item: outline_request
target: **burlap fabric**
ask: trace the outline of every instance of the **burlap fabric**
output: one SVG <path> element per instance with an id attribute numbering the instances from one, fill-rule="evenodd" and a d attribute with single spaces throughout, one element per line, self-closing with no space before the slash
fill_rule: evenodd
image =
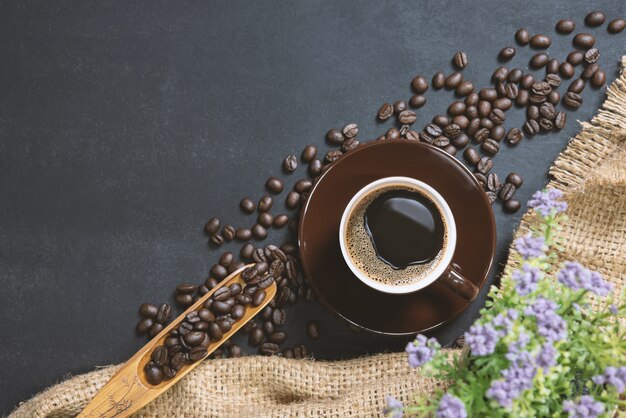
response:
<path id="1" fill-rule="evenodd" d="M 205 361 L 172 389 L 143 409 L 137 416 L 146 417 L 329 416 L 349 417 L 378 415 L 384 406 L 384 396 L 391 393 L 406 402 L 417 392 L 431 392 L 436 386 L 435 382 L 408 368 L 404 354 L 385 354 L 355 360 L 334 362 L 257 357 Z M 581 132 L 572 140 L 550 170 L 553 179 L 549 185 L 564 191 L 569 205 L 569 220 L 560 233 L 560 239 L 564 246 L 563 260 L 576 260 L 600 272 L 615 285 L 617 292 L 622 289 L 626 273 L 626 75 L 621 75 L 608 90 L 608 97 L 598 115 L 589 123 L 583 123 Z M 10 417 L 63 417 L 76 415 L 116 370 L 115 365 L 67 380 L 42 392 L 20 406 Z M 529 213 L 522 218 L 520 231 L 524 231 L 533 219 Z M 621 65 L 626 67 L 626 56 Z"/>

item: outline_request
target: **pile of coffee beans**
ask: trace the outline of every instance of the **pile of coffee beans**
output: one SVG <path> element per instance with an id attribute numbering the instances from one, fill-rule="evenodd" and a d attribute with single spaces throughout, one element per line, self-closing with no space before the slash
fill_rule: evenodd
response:
<path id="1" fill-rule="evenodd" d="M 459 153 L 473 171 L 491 203 L 501 201 L 505 212 L 517 212 L 521 205 L 514 195 L 523 183 L 522 176 L 513 172 L 507 174 L 503 182 L 494 169 L 494 159 L 507 145 L 513 147 L 523 142 L 525 138 L 557 131 L 567 124 L 567 112 L 578 109 L 583 103 L 582 93 L 588 84 L 597 89 L 606 83 L 606 72 L 598 66 L 599 53 L 595 36 L 587 32 L 576 33 L 576 23 L 568 18 L 556 22 L 555 29 L 559 36 L 571 36 L 574 49 L 563 59 L 552 56 L 546 51 L 553 44 L 550 36 L 521 28 L 514 33 L 512 39 L 517 45 L 507 45 L 497 53 L 499 60 L 505 63 L 521 53 L 520 48 L 529 47 L 536 51 L 529 58 L 529 68 L 536 71 L 543 69 L 546 74 L 540 78 L 521 68 L 498 67 L 493 72 L 490 86 L 479 88 L 462 73 L 470 64 L 470 57 L 463 51 L 456 52 L 451 60 L 455 70 L 447 74 L 439 70 L 431 77 L 416 75 L 410 83 L 412 94 L 408 101 L 402 100 L 381 104 L 375 117 L 382 123 L 393 121 L 394 125 L 375 140 L 405 139 L 426 142 L 454 156 Z M 279 287 L 279 293 L 263 312 L 244 327 L 244 332 L 248 333 L 248 343 L 261 354 L 298 358 L 310 355 L 304 346 L 280 350 L 287 337 L 286 332 L 275 329 L 285 322 L 285 305 L 292 305 L 300 301 L 314 301 L 315 297 L 299 266 L 297 242 L 298 210 L 306 201 L 315 181 L 328 167 L 365 142 L 358 139 L 359 127 L 356 123 L 349 123 L 341 128 L 330 129 L 325 136 L 326 142 L 334 148 L 320 156 L 316 145 L 307 145 L 300 154 L 288 154 L 281 162 L 281 170 L 286 176 L 295 173 L 301 164 L 305 167 L 307 176 L 296 181 L 291 190 L 286 190 L 283 181 L 275 175 L 265 181 L 266 193 L 258 200 L 243 196 L 238 206 L 244 214 L 256 217 L 251 226 L 245 225 L 237 227 L 223 223 L 216 217 L 209 219 L 204 228 L 210 249 L 216 249 L 231 241 L 242 243 L 238 256 L 230 252 L 224 253 L 210 269 L 209 276 L 201 285 L 184 283 L 177 287 L 175 299 L 180 308 L 186 308 L 246 262 L 266 263 L 268 268 L 276 262 L 268 248 L 252 243 L 266 240 L 274 229 L 288 228 L 291 236 L 279 247 L 289 262 L 282 260 L 274 266 L 273 275 Z M 429 90 L 451 90 L 458 98 L 449 104 L 446 114 L 435 115 L 422 129 L 414 129 L 418 110 L 426 104 Z M 507 112 L 515 107 L 525 109 L 527 121 L 521 126 L 507 127 Z M 155 336 L 162 324 L 151 317 L 144 317 L 136 330 Z M 591 29 L 603 26 L 607 18 L 602 12 L 594 11 L 585 16 L 585 25 Z M 240 347 L 226 341 L 221 349 L 215 352 L 214 357 L 237 356 L 243 354 Z M 625 19 L 618 18 L 607 23 L 608 34 L 621 33 L 626 27 Z M 287 213 L 273 214 L 274 200 L 283 194 Z M 308 323 L 307 333 L 312 340 L 319 337 L 319 326 Z M 563 93 L 567 80 L 571 80 Z"/>
<path id="2" fill-rule="evenodd" d="M 137 334 L 146 335 L 150 338 L 152 338 L 162 331 L 170 319 L 171 315 L 171 308 L 169 304 L 164 303 L 159 306 L 147 303 L 143 303 L 138 310 L 142 318 L 138 323 L 136 327 Z"/>

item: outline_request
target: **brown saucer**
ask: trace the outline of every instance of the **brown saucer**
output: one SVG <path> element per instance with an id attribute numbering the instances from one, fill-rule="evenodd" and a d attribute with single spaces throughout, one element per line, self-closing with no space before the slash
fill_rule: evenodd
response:
<path id="1" fill-rule="evenodd" d="M 331 309 L 351 323 L 375 332 L 387 334 L 409 334 L 426 331 L 442 325 L 457 316 L 469 306 L 464 300 L 437 282 L 415 293 L 400 295 L 385 294 L 368 287 L 353 275 L 343 259 L 339 244 L 338 232 L 342 213 L 353 195 L 370 182 L 389 176 L 406 176 L 421 180 L 435 188 L 446 200 L 454 214 L 458 238 L 452 262 L 459 266 L 458 271 L 480 288 L 485 282 L 493 262 L 495 251 L 496 228 L 492 209 L 482 188 L 470 171 L 454 158 L 437 148 L 420 142 L 407 140 L 385 140 L 366 144 L 352 151 L 333 164 L 317 181 L 302 211 L 299 232 L 299 243 L 303 267 L 320 300 Z"/>

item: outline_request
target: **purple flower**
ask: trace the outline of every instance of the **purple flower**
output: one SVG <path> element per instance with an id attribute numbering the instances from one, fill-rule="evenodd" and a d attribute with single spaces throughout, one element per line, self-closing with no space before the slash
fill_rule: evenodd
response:
<path id="1" fill-rule="evenodd" d="M 585 395 L 580 398 L 580 400 L 576 403 L 570 400 L 565 401 L 563 404 L 563 410 L 569 414 L 568 417 L 581 418 L 595 418 L 604 412 L 605 408 L 604 404 L 596 401 L 592 396 Z"/>
<path id="2" fill-rule="evenodd" d="M 516 290 L 521 296 L 525 296 L 532 292 L 536 290 L 537 284 L 543 277 L 543 272 L 538 268 L 525 263 L 522 267 L 522 269 L 513 271 L 511 278 L 516 282 Z"/>
<path id="3" fill-rule="evenodd" d="M 613 315 L 617 315 L 618 313 L 618 308 L 615 304 L 611 304 L 608 308 L 609 312 L 613 314 Z"/>
<path id="4" fill-rule="evenodd" d="M 516 239 L 514 243 L 516 249 L 524 259 L 536 258 L 544 256 L 544 252 L 546 248 L 545 241 L 544 237 L 541 236 L 537 237 L 533 237 L 531 233 L 525 235 Z"/>
<path id="5" fill-rule="evenodd" d="M 509 361 L 513 362 L 518 360 L 523 351 L 522 350 L 530 341 L 530 335 L 524 332 L 521 332 L 518 337 L 518 339 L 509 344 L 508 348 L 508 352 L 505 356 Z"/>
<path id="6" fill-rule="evenodd" d="M 514 309 L 509 309 L 504 312 L 499 314 L 493 318 L 492 323 L 494 327 L 502 328 L 497 331 L 500 337 L 505 335 L 512 329 L 514 321 L 518 318 L 518 312 Z"/>
<path id="7" fill-rule="evenodd" d="M 467 412 L 464 403 L 458 398 L 450 394 L 445 394 L 442 398 L 436 413 L 436 418 L 467 418 Z"/>
<path id="8" fill-rule="evenodd" d="M 554 312 L 559 306 L 553 301 L 542 297 L 538 297 L 533 303 L 532 305 L 527 307 L 524 312 L 527 315 L 536 316 L 543 315 L 548 312 Z"/>
<path id="9" fill-rule="evenodd" d="M 513 401 L 518 398 L 523 391 L 532 387 L 532 381 L 536 373 L 536 368 L 532 357 L 529 352 L 520 352 L 515 361 L 511 362 L 510 366 L 506 369 L 502 370 L 501 375 L 503 379 L 494 381 L 491 385 L 486 394 L 487 397 L 494 400 L 503 407 L 510 407 Z"/>
<path id="10" fill-rule="evenodd" d="M 528 202 L 528 206 L 533 208 L 543 216 L 546 217 L 555 214 L 563 212 L 567 209 L 567 204 L 559 200 L 562 198 L 562 192 L 556 189 L 549 188 L 542 191 L 538 191 L 533 194 L 532 199 Z"/>
<path id="11" fill-rule="evenodd" d="M 437 350 L 440 346 L 435 338 L 427 338 L 426 336 L 419 334 L 414 341 L 408 343 L 405 350 L 407 352 L 409 365 L 414 368 L 419 367 L 428 362 L 433 358 Z"/>
<path id="12" fill-rule="evenodd" d="M 487 324 L 483 325 L 475 324 L 465 334 L 465 342 L 470 348 L 472 354 L 478 356 L 484 356 L 493 353 L 499 338 L 499 334 L 491 324 Z"/>
<path id="13" fill-rule="evenodd" d="M 612 290 L 612 285 L 603 279 L 600 273 L 589 270 L 577 262 L 568 262 L 570 261 L 564 263 L 563 267 L 557 274 L 557 278 L 559 282 L 574 290 L 585 290 L 590 291 L 600 296 L 607 296 Z"/>
<path id="14" fill-rule="evenodd" d="M 564 340 L 567 336 L 567 324 L 564 319 L 553 311 L 549 311 L 544 314 L 536 317 L 537 327 L 537 332 L 547 340 L 553 342 Z"/>
<path id="15" fill-rule="evenodd" d="M 558 353 L 557 351 L 551 343 L 545 343 L 537 355 L 536 359 L 535 359 L 537 366 L 541 367 L 545 369 L 549 368 L 556 365 L 556 360 Z"/>
<path id="16" fill-rule="evenodd" d="M 595 376 L 592 379 L 593 382 L 599 385 L 605 384 L 614 386 L 618 394 L 622 394 L 626 389 L 626 366 L 616 367 L 609 366 L 605 369 L 604 374 Z"/>
<path id="17" fill-rule="evenodd" d="M 403 406 L 402 402 L 398 400 L 392 396 L 389 395 L 385 397 L 387 406 L 383 409 L 383 413 L 386 417 L 393 418 L 401 418 L 403 414 L 402 410 Z"/>

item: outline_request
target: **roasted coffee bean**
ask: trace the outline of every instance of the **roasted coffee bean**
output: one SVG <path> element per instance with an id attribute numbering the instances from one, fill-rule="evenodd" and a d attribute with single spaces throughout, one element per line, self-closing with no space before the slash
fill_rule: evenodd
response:
<path id="1" fill-rule="evenodd" d="M 490 133 L 488 128 L 481 128 L 476 132 L 474 136 L 474 140 L 478 143 L 482 143 L 483 142 L 488 138 Z"/>
<path id="2" fill-rule="evenodd" d="M 466 106 L 464 102 L 462 101 L 455 101 L 448 107 L 447 111 L 451 116 L 455 116 L 463 114 L 465 112 Z"/>
<path id="3" fill-rule="evenodd" d="M 473 165 L 475 165 L 479 162 L 481 157 L 480 156 L 478 152 L 474 148 L 470 147 L 469 147 L 467 148 L 466 148 L 463 154 L 463 155 L 467 162 Z"/>
<path id="4" fill-rule="evenodd" d="M 268 212 L 260 212 L 257 218 L 257 223 L 261 225 L 266 228 L 268 228 L 272 225 L 273 221 L 273 216 Z"/>
<path id="5" fill-rule="evenodd" d="M 191 347 L 197 346 L 198 345 L 203 341 L 205 337 L 205 333 L 200 331 L 192 331 L 190 332 L 184 336 L 184 341 Z"/>
<path id="6" fill-rule="evenodd" d="M 246 264 L 241 261 L 236 261 L 234 262 L 228 266 L 228 273 L 230 274 L 240 269 L 245 266 L 245 265 Z"/>
<path id="7" fill-rule="evenodd" d="M 171 316 L 171 308 L 169 304 L 164 303 L 159 306 L 155 320 L 159 323 L 164 324 L 168 322 Z"/>
<path id="8" fill-rule="evenodd" d="M 513 68 L 509 73 L 507 80 L 510 83 L 519 83 L 523 76 L 523 72 L 522 70 L 518 68 Z"/>
<path id="9" fill-rule="evenodd" d="M 546 81 L 550 86 L 554 88 L 560 86 L 561 82 L 561 79 L 559 75 L 555 74 L 548 74 L 545 79 Z"/>
<path id="10" fill-rule="evenodd" d="M 503 139 L 506 134 L 506 132 L 505 128 L 501 125 L 498 125 L 493 127 L 490 131 L 490 138 L 496 141 L 499 142 Z"/>
<path id="11" fill-rule="evenodd" d="M 468 64 L 468 58 L 466 53 L 464 52 L 458 52 L 454 55 L 453 60 L 453 62 L 456 67 L 460 69 L 464 69 Z"/>
<path id="12" fill-rule="evenodd" d="M 342 132 L 343 136 L 347 139 L 355 138 L 357 135 L 359 131 L 358 125 L 354 123 L 350 123 L 350 124 L 345 125 L 342 130 Z"/>
<path id="13" fill-rule="evenodd" d="M 386 132 L 385 137 L 385 139 L 396 139 L 400 138 L 400 131 L 396 128 L 391 128 Z"/>
<path id="14" fill-rule="evenodd" d="M 532 74 L 528 74 L 524 76 L 523 76 L 521 80 L 520 81 L 520 87 L 527 90 L 531 88 L 535 81 L 535 80 Z"/>
<path id="15" fill-rule="evenodd" d="M 478 171 L 483 174 L 487 174 L 491 169 L 493 166 L 493 161 L 488 157 L 482 157 L 478 163 L 477 166 Z"/>
<path id="16" fill-rule="evenodd" d="M 513 184 L 509 183 L 505 183 L 500 190 L 499 194 L 498 195 L 502 200 L 506 201 L 511 199 L 515 193 L 516 192 L 516 188 Z"/>
<path id="17" fill-rule="evenodd" d="M 584 53 L 580 51 L 573 51 L 568 54 L 567 58 L 567 62 L 571 64 L 572 66 L 576 66 L 580 64 L 584 61 Z"/>
<path id="18" fill-rule="evenodd" d="M 440 136 L 443 132 L 440 126 L 439 126 L 434 123 L 431 123 L 426 126 L 425 130 L 427 134 L 434 138 L 435 137 Z"/>
<path id="19" fill-rule="evenodd" d="M 523 28 L 518 30 L 515 34 L 515 38 L 518 44 L 524 46 L 528 44 L 530 40 L 530 33 L 525 29 Z"/>
<path id="20" fill-rule="evenodd" d="M 313 184 L 311 180 L 307 179 L 300 179 L 302 180 L 297 181 L 295 185 L 294 186 L 294 190 L 298 192 L 298 193 L 302 193 L 310 190 L 311 189 Z"/>
<path id="21" fill-rule="evenodd" d="M 487 118 L 481 118 L 481 128 L 484 128 L 488 130 L 492 129 L 495 125 L 493 121 L 491 119 Z"/>
<path id="22" fill-rule="evenodd" d="M 226 301 L 214 301 L 211 307 L 211 309 L 215 314 L 220 315 L 224 315 L 230 313 L 231 309 L 232 309 L 232 305 Z"/>
<path id="23" fill-rule="evenodd" d="M 174 354 L 170 362 L 170 367 L 177 371 L 181 369 L 184 365 L 186 362 L 186 355 L 183 353 L 178 353 Z"/>
<path id="24" fill-rule="evenodd" d="M 193 325 L 186 322 L 183 322 L 178 326 L 177 331 L 179 335 L 184 336 L 193 331 Z"/>
<path id="25" fill-rule="evenodd" d="M 377 116 L 379 120 L 384 121 L 388 119 L 393 115 L 394 111 L 393 107 L 392 105 L 388 103 L 384 103 L 380 108 L 378 111 Z"/>
<path id="26" fill-rule="evenodd" d="M 575 36 L 573 42 L 575 46 L 581 49 L 588 49 L 592 48 L 595 44 L 596 40 L 594 36 L 590 34 L 586 33 L 580 33 L 576 35 Z"/>
<path id="27" fill-rule="evenodd" d="M 491 191 L 496 192 L 502 187 L 502 185 L 497 174 L 495 173 L 490 173 L 487 177 L 487 189 Z"/>
<path id="28" fill-rule="evenodd" d="M 568 88 L 568 91 L 580 94 L 584 89 L 585 85 L 585 80 L 584 80 L 580 78 L 573 81 Z"/>
<path id="29" fill-rule="evenodd" d="M 520 209 L 521 205 L 519 201 L 517 200 L 511 199 L 506 201 L 505 201 L 503 206 L 505 210 L 509 213 L 513 213 L 518 211 Z"/>
<path id="30" fill-rule="evenodd" d="M 556 59 L 550 59 L 546 65 L 546 74 L 550 75 L 551 74 L 557 74 L 559 70 L 559 68 L 560 62 Z"/>
<path id="31" fill-rule="evenodd" d="M 269 335 L 268 339 L 271 343 L 278 344 L 282 344 L 287 338 L 287 333 L 284 331 L 275 331 Z"/>
<path id="32" fill-rule="evenodd" d="M 441 148 L 448 146 L 450 143 L 450 142 L 449 138 L 446 137 L 442 135 L 443 136 L 436 137 L 433 141 L 433 145 L 434 145 Z"/>
<path id="33" fill-rule="evenodd" d="M 529 97 L 529 103 L 530 103 L 537 106 L 547 101 L 547 96 L 545 95 L 531 94 Z"/>
<path id="34" fill-rule="evenodd" d="M 498 94 L 495 88 L 482 88 L 479 92 L 479 96 L 482 100 L 490 102 L 498 98 Z"/>
<path id="35" fill-rule="evenodd" d="M 326 141 L 333 145 L 341 145 L 345 139 L 343 135 L 339 129 L 334 129 L 334 128 L 326 132 Z M 302 159 L 307 163 L 312 161 L 316 157 L 317 153 L 317 147 L 315 150 L 315 155 L 311 155 L 310 150 L 308 152 L 305 147 L 306 155 L 304 151 L 302 151 Z M 309 160 L 304 158 L 311 158 Z"/>
<path id="36" fill-rule="evenodd" d="M 496 201 L 497 197 L 496 193 L 491 191 L 487 191 L 486 194 L 490 204 L 492 204 Z"/>
<path id="37" fill-rule="evenodd" d="M 158 308 L 155 305 L 147 303 L 144 303 L 140 305 L 139 312 L 142 317 L 147 318 L 152 318 L 152 319 L 156 318 L 158 312 Z"/>
<path id="38" fill-rule="evenodd" d="M 215 264 L 211 267 L 210 272 L 211 276 L 215 277 L 216 279 L 221 280 L 225 278 L 228 274 L 227 269 L 219 264 Z"/>
<path id="39" fill-rule="evenodd" d="M 509 71 L 507 67 L 503 66 L 501 66 L 496 69 L 492 75 L 492 80 L 497 81 L 504 81 L 507 79 Z"/>
<path id="40" fill-rule="evenodd" d="M 230 291 L 233 296 L 237 295 L 241 293 L 243 289 L 241 285 L 238 283 L 234 283 L 229 286 Z"/>
<path id="41" fill-rule="evenodd" d="M 209 309 L 203 308 L 198 311 L 198 316 L 202 321 L 209 322 L 215 321 L 215 316 Z"/>
<path id="42" fill-rule="evenodd" d="M 309 163 L 315 159 L 317 155 L 317 148 L 312 145 L 307 145 L 303 150 L 301 155 L 301 159 L 305 162 Z M 333 138 L 333 141 L 328 141 L 334 144 L 342 144 L 344 139 L 343 136 L 339 131 L 335 129 L 331 129 L 327 134 L 326 139 Z"/>
<path id="43" fill-rule="evenodd" d="M 403 100 L 397 100 L 393 105 L 394 112 L 396 115 L 400 115 L 399 114 L 407 109 L 407 103 Z"/>
<path id="44" fill-rule="evenodd" d="M 450 144 L 443 148 L 443 151 L 447 153 L 452 156 L 455 156 L 457 151 L 457 149 L 454 145 Z"/>
<path id="45" fill-rule="evenodd" d="M 528 90 L 522 89 L 523 90 L 519 90 L 518 94 L 515 100 L 515 104 L 518 106 L 522 107 L 527 105 L 529 101 L 530 94 L 529 94 Z"/>
<path id="46" fill-rule="evenodd" d="M 507 61 L 514 57 L 516 52 L 515 48 L 511 47 L 505 47 L 500 51 L 499 56 L 501 60 Z"/>
<path id="47" fill-rule="evenodd" d="M 273 310 L 272 315 L 272 322 L 276 325 L 280 326 L 284 325 L 286 318 L 286 314 L 285 310 L 281 308 L 278 308 Z"/>
<path id="48" fill-rule="evenodd" d="M 492 106 L 490 102 L 485 100 L 480 100 L 477 106 L 478 111 L 478 115 L 481 117 L 487 117 L 491 111 Z"/>
<path id="49" fill-rule="evenodd" d="M 459 72 L 454 72 L 448 76 L 445 80 L 445 84 L 446 88 L 451 89 L 455 89 L 462 83 L 463 79 L 463 75 Z"/>
<path id="50" fill-rule="evenodd" d="M 575 93 L 570 91 L 565 94 L 562 101 L 564 105 L 573 109 L 578 109 L 582 104 L 583 100 L 579 93 Z"/>
<path id="51" fill-rule="evenodd" d="M 473 173 L 473 174 L 476 179 L 483 188 L 486 188 L 486 183 L 487 181 L 486 176 L 481 173 L 477 172 Z"/>
<path id="52" fill-rule="evenodd" d="M 301 201 L 301 195 L 295 191 L 291 191 L 287 196 L 285 201 L 287 208 L 292 209 L 294 209 L 299 206 L 299 205 Z"/>
<path id="53" fill-rule="evenodd" d="M 240 304 L 236 304 L 231 311 L 231 317 L 236 320 L 240 319 L 244 316 L 245 312 L 245 306 L 244 306 Z"/>
<path id="54" fill-rule="evenodd" d="M 149 331 L 153 325 L 155 323 L 153 319 L 147 317 L 142 319 L 137 323 L 136 330 L 138 334 L 143 335 L 149 332 Z"/>
<path id="55" fill-rule="evenodd" d="M 281 228 L 285 226 L 289 221 L 289 219 L 288 215 L 284 214 L 280 214 L 273 218 L 273 226 L 276 228 Z"/>
<path id="56" fill-rule="evenodd" d="M 595 73 L 591 79 L 590 83 L 593 87 L 598 88 L 604 85 L 606 81 L 606 74 L 604 70 L 598 69 Z"/>
<path id="57" fill-rule="evenodd" d="M 292 242 L 285 242 L 280 247 L 282 251 L 286 254 L 294 256 L 294 255 L 298 254 L 298 247 L 296 243 Z"/>
<path id="58" fill-rule="evenodd" d="M 424 93 L 428 90 L 429 84 L 428 86 L 428 82 L 424 77 L 420 76 L 416 76 L 412 81 L 411 86 L 413 90 L 415 93 L 420 95 Z"/>
<path id="59" fill-rule="evenodd" d="M 217 301 L 225 301 L 233 296 L 230 290 L 230 287 L 224 286 L 226 287 L 221 287 L 219 288 L 213 293 L 212 298 Z"/>
<path id="60" fill-rule="evenodd" d="M 442 128 L 446 126 L 450 123 L 450 119 L 444 115 L 436 115 L 435 117 L 434 115 L 432 122 L 438 126 Z"/>
<path id="61" fill-rule="evenodd" d="M 319 175 L 322 171 L 322 162 L 318 159 L 314 159 L 314 160 L 310 162 L 308 168 L 308 172 L 311 177 L 315 177 Z"/>
<path id="62" fill-rule="evenodd" d="M 499 97 L 502 97 L 506 96 L 506 83 L 503 81 L 497 81 L 496 83 L 496 87 L 495 87 Z"/>
<path id="63" fill-rule="evenodd" d="M 342 152 L 346 153 L 352 150 L 357 148 L 359 145 L 359 141 L 353 138 L 349 138 L 351 139 L 347 139 L 342 145 L 342 149 L 341 147 Z"/>
<path id="64" fill-rule="evenodd" d="M 270 342 L 267 342 L 260 345 L 259 350 L 259 354 L 263 355 L 270 356 L 274 355 L 278 353 L 279 349 L 278 345 Z"/>
<path id="65" fill-rule="evenodd" d="M 524 124 L 524 128 L 527 134 L 531 136 L 536 135 L 539 131 L 539 125 L 537 121 L 533 119 L 534 120 L 529 120 Z"/>
<path id="66" fill-rule="evenodd" d="M 487 138 L 481 145 L 481 149 L 482 147 L 483 151 L 490 155 L 495 155 L 499 150 L 499 143 L 491 138 Z"/>
<path id="67" fill-rule="evenodd" d="M 186 307 L 190 305 L 194 302 L 193 296 L 189 294 L 180 294 L 182 295 L 177 295 L 175 296 L 175 300 L 176 302 L 184 307 Z"/>
<path id="68" fill-rule="evenodd" d="M 452 119 L 451 124 L 452 125 L 456 125 L 460 127 L 458 128 L 465 129 L 469 124 L 469 119 L 464 115 L 457 115 Z"/>
<path id="69" fill-rule="evenodd" d="M 204 230 L 208 235 L 214 234 L 219 230 L 220 226 L 220 221 L 218 218 L 214 217 L 210 219 L 209 219 L 205 225 Z"/>
<path id="70" fill-rule="evenodd" d="M 275 331 L 275 327 L 273 323 L 269 320 L 268 320 L 264 322 L 263 323 L 261 328 L 265 334 L 269 336 L 270 335 Z"/>
<path id="71" fill-rule="evenodd" d="M 505 88 L 505 93 L 506 97 L 512 100 L 516 98 L 519 93 L 519 89 L 517 85 L 513 83 L 507 83 L 506 87 Z"/>
<path id="72" fill-rule="evenodd" d="M 539 125 L 541 130 L 545 132 L 551 131 L 554 127 L 554 123 L 549 119 L 545 118 L 541 118 L 539 121 Z"/>
<path id="73" fill-rule="evenodd" d="M 198 346 L 191 349 L 189 353 L 189 358 L 190 360 L 195 362 L 196 361 L 202 360 L 207 354 L 208 353 L 206 348 Z"/>
<path id="74" fill-rule="evenodd" d="M 512 128 L 508 133 L 506 137 L 508 143 L 512 145 L 517 145 L 523 138 L 523 134 L 519 128 Z"/>
<path id="75" fill-rule="evenodd" d="M 474 91 L 474 85 L 469 81 L 465 80 L 456 87 L 455 93 L 460 96 L 466 96 Z"/>
<path id="76" fill-rule="evenodd" d="M 497 108 L 492 110 L 489 116 L 490 120 L 493 121 L 494 124 L 499 125 L 503 123 L 505 121 L 506 117 L 505 112 L 500 109 Z"/>
<path id="77" fill-rule="evenodd" d="M 253 294 L 252 298 L 253 298 L 252 302 L 252 306 L 256 307 L 257 306 L 261 305 L 265 299 L 266 295 L 266 294 L 265 290 L 259 289 Z"/>
<path id="78" fill-rule="evenodd" d="M 498 109 L 505 111 L 511 108 L 513 104 L 513 103 L 510 98 L 504 97 L 502 97 L 497 99 L 492 102 L 492 107 Z"/>
<path id="79" fill-rule="evenodd" d="M 147 382 L 152 385 L 158 385 L 163 381 L 164 377 L 163 370 L 159 367 L 151 363 L 147 363 L 144 369 L 144 372 Z"/>
<path id="80" fill-rule="evenodd" d="M 550 104 L 557 105 L 560 101 L 560 95 L 557 90 L 552 90 L 547 96 L 547 102 L 552 103 Z"/>
<path id="81" fill-rule="evenodd" d="M 584 60 L 589 64 L 593 64 L 597 62 L 600 56 L 598 49 L 594 48 L 590 48 L 592 49 L 587 50 L 584 55 Z"/>
<path id="82" fill-rule="evenodd" d="M 284 186 L 281 180 L 275 177 L 270 177 L 266 182 L 265 186 L 267 190 L 271 192 L 272 193 L 277 194 L 283 191 Z"/>
<path id="83" fill-rule="evenodd" d="M 229 357 L 232 358 L 238 358 L 243 356 L 243 352 L 239 345 L 235 344 L 232 344 L 228 349 Z"/>
<path id="84" fill-rule="evenodd" d="M 258 347 L 262 342 L 264 338 L 264 334 L 261 328 L 255 328 L 249 333 L 248 340 L 248 344 L 253 347 Z"/>
<path id="85" fill-rule="evenodd" d="M 196 311 L 190 311 L 185 317 L 185 321 L 191 324 L 195 324 L 199 322 L 202 322 L 202 319 L 198 316 L 198 312 Z"/>
<path id="86" fill-rule="evenodd" d="M 240 253 L 241 258 L 246 259 L 251 259 L 254 251 L 254 247 L 252 244 L 248 243 L 241 248 Z"/>
<path id="87" fill-rule="evenodd" d="M 297 157 L 293 154 L 290 154 L 285 157 L 283 161 L 283 168 L 285 171 L 290 173 L 296 170 L 298 163 Z"/>
<path id="88" fill-rule="evenodd" d="M 622 19 L 623 18 L 619 18 L 614 20 L 613 20 L 608 24 L 607 31 L 612 34 L 616 34 L 622 32 L 626 26 L 626 20 Z"/>
<path id="89" fill-rule="evenodd" d="M 416 113 L 410 110 L 405 110 L 398 114 L 398 121 L 403 124 L 411 124 L 415 122 L 416 120 Z"/>
<path id="90" fill-rule="evenodd" d="M 585 18 L 585 23 L 587 26 L 596 27 L 602 25 L 605 21 L 606 18 L 604 13 L 600 11 L 591 11 Z"/>
<path id="91" fill-rule="evenodd" d="M 240 207 L 242 211 L 248 214 L 253 213 L 256 209 L 256 205 L 251 199 L 246 197 L 242 199 L 240 203 Z"/>
<path id="92" fill-rule="evenodd" d="M 530 59 L 529 63 L 530 67 L 534 69 L 538 69 L 543 67 L 547 64 L 549 60 L 549 56 L 545 53 L 538 53 L 534 55 Z"/>
<path id="93" fill-rule="evenodd" d="M 506 182 L 511 184 L 517 188 L 521 187 L 523 183 L 523 181 L 522 177 L 518 174 L 514 172 L 512 172 L 508 174 L 506 178 Z"/>
<path id="94" fill-rule="evenodd" d="M 440 70 L 433 75 L 432 82 L 432 84 L 434 89 L 440 89 L 444 87 L 445 83 L 445 75 Z"/>
<path id="95" fill-rule="evenodd" d="M 250 229 L 246 228 L 237 228 L 235 232 L 235 238 L 240 241 L 247 241 L 251 239 L 252 234 Z"/>
<path id="96" fill-rule="evenodd" d="M 466 132 L 469 136 L 473 137 L 476 133 L 481 127 L 480 119 L 477 116 L 476 118 L 472 118 L 466 130 Z"/>
<path id="97" fill-rule="evenodd" d="M 210 289 L 212 289 L 216 287 L 219 283 L 215 278 L 210 277 L 205 280 L 205 286 Z"/>
<path id="98" fill-rule="evenodd" d="M 537 49 L 545 49 L 549 48 L 551 44 L 551 39 L 546 35 L 540 34 L 536 34 L 531 37 L 530 42 L 530 46 Z"/>
<path id="99" fill-rule="evenodd" d="M 225 240 L 230 241 L 234 239 L 235 237 L 236 230 L 235 229 L 232 225 L 227 225 L 223 228 L 222 233 L 222 235 Z"/>
<path id="100" fill-rule="evenodd" d="M 555 108 L 553 104 L 547 103 L 545 103 L 540 106 L 539 111 L 540 115 L 550 120 L 555 119 L 557 113 Z"/>
<path id="101" fill-rule="evenodd" d="M 413 95 L 409 101 L 410 106 L 414 108 L 421 108 L 426 102 L 427 101 L 425 96 L 421 95 Z"/>
<path id="102" fill-rule="evenodd" d="M 573 76 L 575 72 L 572 64 L 566 61 L 562 63 L 561 64 L 559 68 L 559 72 L 563 78 L 569 79 Z"/>
<path id="103" fill-rule="evenodd" d="M 342 151 L 338 150 L 330 150 L 326 153 L 325 157 L 325 161 L 328 163 L 332 163 L 336 161 L 343 155 Z"/>
<path id="104" fill-rule="evenodd" d="M 556 117 L 555 120 L 554 124 L 556 129 L 561 129 L 565 126 L 566 122 L 566 113 L 564 112 L 559 112 Z"/>
<path id="105" fill-rule="evenodd" d="M 475 106 L 477 105 L 479 101 L 479 97 L 477 93 L 473 92 L 472 92 L 465 97 L 464 101 L 467 107 L 468 106 Z"/>
<path id="106" fill-rule="evenodd" d="M 569 34 L 574 31 L 576 26 L 574 21 L 569 19 L 562 19 L 557 23 L 556 28 L 557 31 L 563 34 Z"/>
<path id="107" fill-rule="evenodd" d="M 552 89 L 551 85 L 547 82 L 545 81 L 541 81 L 543 82 L 536 82 L 532 85 L 531 90 L 533 94 L 544 96 L 548 94 L 551 90 Z"/>

